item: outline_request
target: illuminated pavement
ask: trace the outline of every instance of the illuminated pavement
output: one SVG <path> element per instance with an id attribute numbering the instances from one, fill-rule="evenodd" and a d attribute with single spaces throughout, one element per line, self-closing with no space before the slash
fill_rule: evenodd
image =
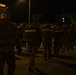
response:
<path id="1" fill-rule="evenodd" d="M 43 56 L 42 54 L 37 54 L 36 57 L 36 67 L 35 72 L 29 72 L 28 69 L 29 55 L 27 52 L 26 53 L 22 53 L 22 54 L 23 55 L 19 56 L 16 55 L 17 58 L 16 63 L 16 68 L 15 75 L 76 75 L 76 55 L 72 56 L 74 57 L 70 56 L 69 56 L 65 54 L 66 55 L 61 55 L 57 57 L 54 57 L 54 56 L 48 61 L 44 61 Z M 8 75 L 6 74 L 7 70 L 7 65 L 5 65 L 4 75 Z"/>

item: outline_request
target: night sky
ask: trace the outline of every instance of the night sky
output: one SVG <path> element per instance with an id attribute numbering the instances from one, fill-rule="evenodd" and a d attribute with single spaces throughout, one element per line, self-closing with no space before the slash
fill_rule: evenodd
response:
<path id="1" fill-rule="evenodd" d="M 47 17 L 47 21 L 50 17 L 50 19 L 54 17 L 52 16 L 58 14 L 63 14 L 63 2 L 64 4 L 64 13 L 66 14 L 67 13 L 76 12 L 76 7 L 75 0 L 31 0 L 31 15 L 36 14 L 40 14 L 44 15 L 44 21 Z M 0 0 L 1 3 L 5 3 L 8 7 L 9 6 L 12 12 L 12 20 L 14 21 L 25 22 L 26 21 L 27 23 L 28 17 L 28 0 L 24 0 L 26 1 L 22 3 L 17 2 L 20 0 Z"/>

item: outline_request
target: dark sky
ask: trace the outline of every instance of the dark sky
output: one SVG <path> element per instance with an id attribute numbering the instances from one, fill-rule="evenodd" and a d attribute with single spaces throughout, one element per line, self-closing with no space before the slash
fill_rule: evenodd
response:
<path id="1" fill-rule="evenodd" d="M 75 0 L 31 0 L 31 15 L 34 14 L 41 14 L 45 16 L 45 18 L 49 18 L 53 16 L 51 15 L 59 14 L 63 14 L 63 2 L 64 4 L 64 13 L 67 13 L 76 12 L 76 5 Z M 28 0 L 24 0 L 27 2 L 22 3 L 18 3 L 19 0 L 0 0 L 1 3 L 4 3 L 9 6 L 12 12 L 12 18 L 14 21 L 18 21 L 16 20 L 21 21 L 27 21 L 28 17 Z"/>

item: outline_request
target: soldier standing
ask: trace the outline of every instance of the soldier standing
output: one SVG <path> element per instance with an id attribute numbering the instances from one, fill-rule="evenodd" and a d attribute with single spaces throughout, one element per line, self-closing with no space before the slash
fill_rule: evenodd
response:
<path id="1" fill-rule="evenodd" d="M 64 35 L 62 26 L 60 25 L 62 24 L 57 24 L 55 29 L 54 30 L 54 54 L 57 55 L 58 55 L 59 52 L 62 47 L 63 43 L 63 35 Z"/>
<path id="2" fill-rule="evenodd" d="M 43 40 L 42 44 L 44 49 L 43 53 L 44 51 L 44 59 L 46 62 L 48 58 L 49 60 L 51 56 L 52 42 L 52 35 L 53 29 L 51 28 L 51 24 L 44 24 L 41 29 L 42 33 Z"/>
<path id="3" fill-rule="evenodd" d="M 22 51 L 22 47 L 21 49 L 22 45 L 22 30 L 20 24 L 18 27 L 17 25 L 18 36 L 16 42 L 17 55 L 21 55 Z"/>
<path id="4" fill-rule="evenodd" d="M 4 65 L 6 62 L 8 66 L 8 75 L 15 75 L 15 66 L 16 68 L 15 59 L 15 53 L 14 49 L 16 36 L 16 28 L 14 24 L 10 21 L 10 12 L 8 11 L 4 11 L 2 14 L 2 19 L 0 19 L 1 20 L 0 25 L 0 75 L 3 75 Z"/>

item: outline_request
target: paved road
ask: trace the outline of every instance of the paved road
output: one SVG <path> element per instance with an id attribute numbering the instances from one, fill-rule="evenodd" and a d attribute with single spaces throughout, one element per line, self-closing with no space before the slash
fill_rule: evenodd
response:
<path id="1" fill-rule="evenodd" d="M 35 72 L 29 72 L 28 69 L 29 55 L 28 53 L 23 53 L 21 54 L 23 55 L 19 56 L 16 55 L 17 58 L 16 63 L 16 69 L 15 74 L 18 75 L 76 75 L 76 57 L 74 57 L 75 55 L 73 57 L 71 56 L 65 55 L 61 55 L 57 57 L 54 57 L 54 56 L 48 61 L 44 61 L 43 59 L 43 55 L 41 54 L 37 54 L 36 57 L 36 65 Z M 5 65 L 4 74 L 4 75 L 8 75 L 6 74 L 7 72 L 7 65 Z"/>

